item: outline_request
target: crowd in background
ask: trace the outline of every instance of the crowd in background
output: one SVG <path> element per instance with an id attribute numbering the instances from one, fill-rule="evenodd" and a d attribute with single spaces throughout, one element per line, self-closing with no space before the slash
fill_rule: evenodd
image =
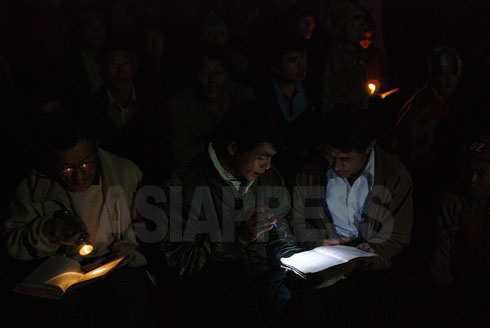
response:
<path id="1" fill-rule="evenodd" d="M 0 101 L 3 111 L 2 125 L 5 179 L 2 212 L 6 211 L 21 180 L 41 163 L 43 156 L 38 135 L 49 116 L 70 109 L 90 120 L 98 132 L 100 148 L 131 160 L 143 171 L 143 185 L 162 185 L 176 169 L 207 149 L 214 130 L 227 113 L 246 103 L 257 103 L 279 123 L 286 147 L 272 160 L 289 187 L 304 164 L 318 157 L 318 133 L 325 124 L 317 119 L 340 105 L 352 104 L 369 112 L 374 119 L 377 145 L 400 160 L 407 169 L 413 181 L 414 216 L 411 244 L 394 265 L 402 304 L 397 310 L 418 308 L 416 291 L 446 295 L 452 292 L 438 286 L 453 279 L 431 270 L 428 247 L 441 235 L 448 239 L 448 223 L 437 207 L 441 191 L 459 190 L 459 157 L 469 138 L 490 136 L 490 116 L 486 105 L 490 71 L 490 44 L 484 19 L 488 5 L 482 1 L 440 3 L 447 15 L 437 20 L 431 10 L 437 11 L 439 4 L 419 10 L 413 6 L 403 10 L 404 2 L 329 0 L 182 0 L 65 0 L 27 1 L 4 1 L 0 6 Z M 424 31 L 408 30 L 415 25 L 402 12 L 412 15 L 415 22 L 427 20 Z M 433 303 L 431 313 L 442 318 L 448 315 Z M 481 180 L 487 179 L 485 168 L 480 168 Z M 481 159 L 490 160 L 483 148 Z M 457 16 L 459 6 L 464 7 L 462 16 Z M 485 195 L 479 200 L 488 207 Z M 401 17 L 399 23 L 392 17 Z"/>

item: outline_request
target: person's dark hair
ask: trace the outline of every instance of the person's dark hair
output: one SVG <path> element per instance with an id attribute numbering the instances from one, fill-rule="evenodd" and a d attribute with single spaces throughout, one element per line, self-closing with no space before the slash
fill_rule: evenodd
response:
<path id="1" fill-rule="evenodd" d="M 295 35 L 288 33 L 278 33 L 277 35 L 273 35 L 270 39 L 267 52 L 267 61 L 270 66 L 275 66 L 279 64 L 283 56 L 292 51 L 301 52 L 307 50 L 307 44 L 305 39 L 301 36 Z"/>
<path id="2" fill-rule="evenodd" d="M 270 112 L 264 109 L 259 105 L 254 102 L 248 102 L 234 107 L 225 115 L 220 123 L 211 137 L 211 141 L 215 150 L 218 155 L 225 154 L 228 144 L 235 142 L 240 153 L 251 151 L 259 144 L 266 142 L 274 146 L 277 151 L 283 146 L 283 138 L 279 130 L 279 126 Z"/>
<path id="3" fill-rule="evenodd" d="M 130 53 L 136 61 L 136 58 L 137 51 L 134 45 L 128 41 L 119 39 L 118 37 L 113 39 L 108 39 L 105 41 L 97 55 L 96 60 L 99 66 L 102 68 L 107 61 L 114 52 L 122 51 L 126 51 Z"/>
<path id="4" fill-rule="evenodd" d="M 369 110 L 360 108 L 352 104 L 338 104 L 331 111 L 324 115 L 319 127 L 323 133 L 321 135 L 322 143 L 330 146 L 341 152 L 346 153 L 354 151 L 361 152 L 365 150 L 375 138 L 374 128 L 375 126 L 373 121 L 371 112 Z"/>

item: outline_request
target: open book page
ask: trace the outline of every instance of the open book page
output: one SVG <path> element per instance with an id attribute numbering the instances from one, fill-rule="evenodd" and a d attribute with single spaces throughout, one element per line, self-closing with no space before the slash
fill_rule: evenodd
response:
<path id="1" fill-rule="evenodd" d="M 118 265 L 124 258 L 125 257 L 120 257 L 105 264 L 93 270 L 88 272 L 82 277 L 77 282 L 77 283 L 93 279 L 104 275 L 108 273 L 118 266 Z"/>
<path id="2" fill-rule="evenodd" d="M 356 258 L 365 257 L 378 256 L 377 254 L 364 251 L 359 249 L 355 247 L 342 245 L 338 245 L 334 246 L 321 246 L 314 249 L 314 250 L 340 260 L 343 262 L 347 262 L 351 260 Z"/>
<path id="3" fill-rule="evenodd" d="M 326 268 L 345 262 L 334 257 L 325 256 L 325 254 L 317 251 L 314 249 L 312 250 L 306 251 L 294 254 L 288 258 L 282 258 L 281 261 L 282 264 L 295 269 L 299 270 L 302 274 L 318 272 Z"/>
<path id="4" fill-rule="evenodd" d="M 346 263 L 356 258 L 373 257 L 379 256 L 376 254 L 363 251 L 351 246 L 338 245 L 336 246 L 321 246 L 314 249 L 294 254 L 290 258 L 281 258 L 281 263 L 287 267 L 294 269 L 300 273 L 304 274 L 320 272 L 321 271 L 334 266 Z"/>
<path id="5" fill-rule="evenodd" d="M 72 285 L 80 281 L 84 276 L 82 273 L 74 272 L 66 272 L 55 276 L 44 283 L 51 285 L 55 285 L 62 289 L 63 292 L 67 292 L 65 291 Z"/>
<path id="6" fill-rule="evenodd" d="M 27 285 L 31 285 L 50 284 L 58 285 L 58 281 L 54 280 L 53 281 L 53 277 L 60 276 L 66 273 L 71 273 L 70 279 L 72 279 L 74 275 L 80 277 L 84 274 L 81 270 L 79 262 L 70 258 L 61 256 L 53 256 L 48 259 L 29 275 L 21 284 Z"/>

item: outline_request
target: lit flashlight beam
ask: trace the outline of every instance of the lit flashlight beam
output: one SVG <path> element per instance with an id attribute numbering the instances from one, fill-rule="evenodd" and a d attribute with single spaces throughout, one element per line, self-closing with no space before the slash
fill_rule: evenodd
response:
<path id="1" fill-rule="evenodd" d="M 383 99 L 392 94 L 398 91 L 401 88 L 396 88 L 394 89 L 393 89 L 389 91 L 385 92 L 381 94 L 378 95 Z"/>

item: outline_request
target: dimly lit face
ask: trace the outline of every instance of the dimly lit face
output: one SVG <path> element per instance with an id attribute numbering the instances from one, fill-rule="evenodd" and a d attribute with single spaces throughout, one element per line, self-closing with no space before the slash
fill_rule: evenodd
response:
<path id="1" fill-rule="evenodd" d="M 226 44 L 228 39 L 228 35 L 227 31 L 223 30 L 214 30 L 207 32 L 203 37 L 203 42 L 205 45 L 212 46 L 224 47 Z"/>
<path id="2" fill-rule="evenodd" d="M 271 144 L 267 143 L 260 143 L 251 151 L 242 153 L 238 153 L 233 156 L 230 169 L 231 169 L 234 176 L 243 178 L 250 182 L 255 180 L 264 173 L 271 167 L 271 162 L 272 158 L 277 152 Z"/>
<path id="3" fill-rule="evenodd" d="M 365 49 L 368 49 L 372 42 L 374 37 L 374 32 L 372 31 L 366 31 L 364 34 L 364 38 L 360 41 L 360 45 Z"/>
<path id="4" fill-rule="evenodd" d="M 339 27 L 340 31 L 340 35 L 343 41 L 348 44 L 359 45 L 362 39 L 364 39 L 366 30 L 368 29 L 368 26 L 364 16 L 365 15 L 359 14 L 353 17 L 345 22 L 341 27 Z"/>
<path id="5" fill-rule="evenodd" d="M 134 77 L 136 73 L 137 67 L 136 61 L 133 55 L 128 51 L 122 50 L 114 51 L 105 62 L 104 67 L 105 77 L 109 85 L 114 88 L 120 88 L 129 87 L 132 83 Z"/>
<path id="6" fill-rule="evenodd" d="M 91 45 L 98 46 L 102 45 L 106 38 L 106 26 L 104 22 L 100 19 L 95 18 L 87 22 L 83 27 L 82 37 L 84 42 Z"/>
<path id="7" fill-rule="evenodd" d="M 203 95 L 209 98 L 215 98 L 219 96 L 224 90 L 228 84 L 228 72 L 224 65 L 223 65 L 221 61 L 215 60 L 204 56 L 201 65 L 197 73 L 197 78 Z"/>
<path id="8" fill-rule="evenodd" d="M 304 36 L 304 38 L 308 40 L 312 37 L 316 24 L 315 18 L 312 16 L 304 16 L 302 17 L 301 17 L 297 23 L 297 24 L 296 28 L 299 33 Z"/>
<path id="9" fill-rule="evenodd" d="M 437 77 L 436 77 L 434 85 L 434 87 L 439 95 L 444 98 L 448 98 L 451 94 L 453 94 L 457 86 L 459 81 L 459 77 L 455 74 L 446 73 Z"/>
<path id="10" fill-rule="evenodd" d="M 69 150 L 59 150 L 55 151 L 56 158 L 55 171 L 56 177 L 58 181 L 66 190 L 79 192 L 84 191 L 91 185 L 95 177 L 97 164 L 97 159 L 96 146 L 94 142 L 84 139 L 71 149 Z"/>
<path id="11" fill-rule="evenodd" d="M 145 31 L 144 42 L 144 47 L 147 53 L 155 57 L 160 57 L 163 53 L 165 46 L 165 42 L 164 37 L 162 32 L 156 28 L 152 28 Z"/>
<path id="12" fill-rule="evenodd" d="M 343 153 L 329 146 L 325 146 L 324 156 L 327 160 L 330 166 L 338 177 L 343 178 L 348 178 L 353 175 L 354 175 L 362 170 L 366 163 L 370 152 L 372 148 L 371 146 L 366 149 L 366 151 L 362 152 L 353 151 L 348 153 Z"/>
<path id="13" fill-rule="evenodd" d="M 462 170 L 462 178 L 464 185 L 468 192 L 478 198 L 482 203 L 486 203 L 490 197 L 490 163 L 484 160 L 478 159 L 469 158 L 463 163 Z"/>
<path id="14" fill-rule="evenodd" d="M 305 51 L 292 51 L 285 54 L 281 59 L 279 66 L 274 66 L 273 69 L 277 76 L 281 79 L 288 82 L 297 82 L 302 81 L 306 78 L 308 60 L 307 55 Z"/>

